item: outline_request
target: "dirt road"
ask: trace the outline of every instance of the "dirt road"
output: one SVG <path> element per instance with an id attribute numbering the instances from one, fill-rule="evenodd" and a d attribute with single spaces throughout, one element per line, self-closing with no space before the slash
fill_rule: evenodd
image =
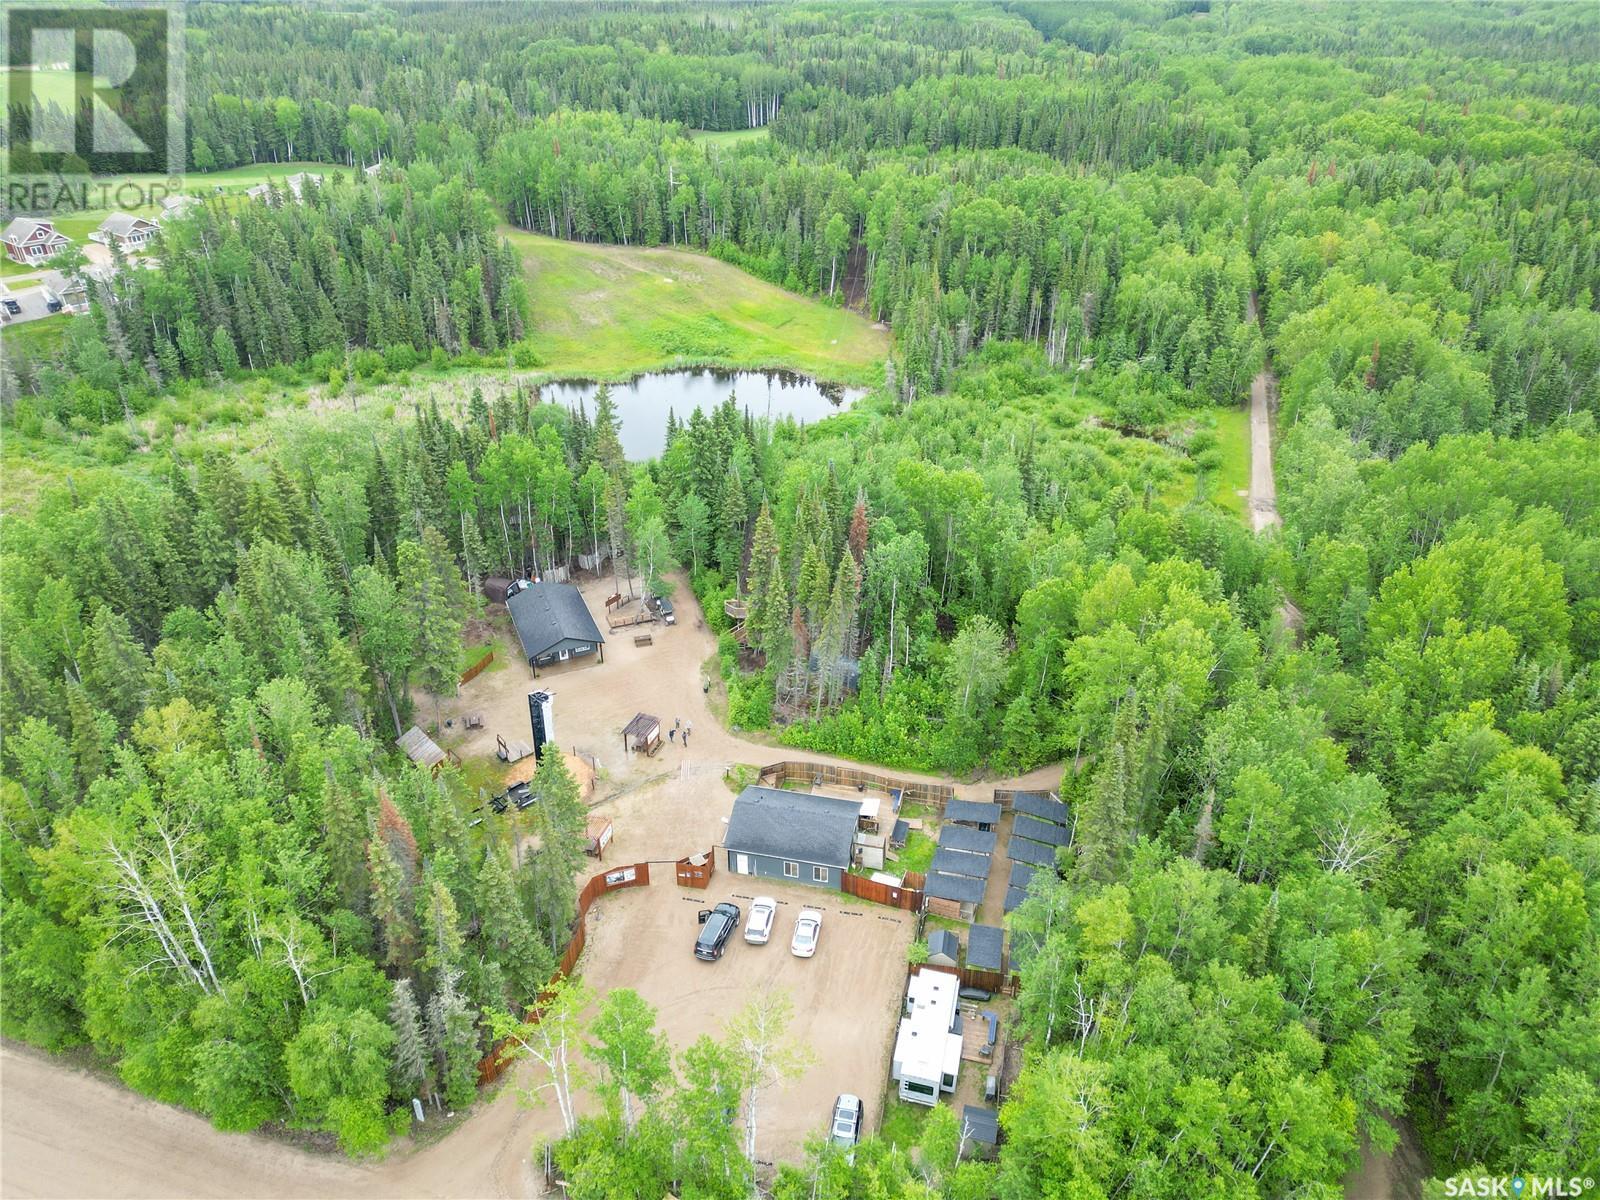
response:
<path id="1" fill-rule="evenodd" d="M 1277 378 L 1265 365 L 1251 382 L 1250 419 L 1251 463 L 1248 499 L 1253 532 L 1259 533 L 1268 528 L 1281 526 L 1276 500 L 1276 489 L 1273 467 L 1272 418 L 1277 406 Z M 1247 318 L 1260 324 L 1256 298 L 1252 293 L 1247 302 Z"/>

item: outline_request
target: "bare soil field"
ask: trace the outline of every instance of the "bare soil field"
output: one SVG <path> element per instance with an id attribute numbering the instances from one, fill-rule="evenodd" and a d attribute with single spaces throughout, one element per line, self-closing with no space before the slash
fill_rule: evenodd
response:
<path id="1" fill-rule="evenodd" d="M 612 895 L 592 909 L 589 941 L 579 969 L 595 987 L 631 987 L 659 1010 L 661 1027 L 676 1051 L 682 1052 L 702 1034 L 720 1037 L 726 1020 L 763 988 L 787 991 L 795 1008 L 789 1038 L 814 1053 L 814 1061 L 801 1077 L 763 1097 L 756 1152 L 764 1162 L 799 1160 L 806 1137 L 824 1130 L 836 1095 L 848 1091 L 863 1097 L 867 1131 L 877 1128 L 879 1100 L 888 1076 L 891 1045 L 905 987 L 907 949 L 915 930 L 914 914 L 854 901 L 838 892 L 717 873 L 705 892 L 681 889 L 670 881 Z M 770 944 L 751 946 L 736 932 L 720 962 L 706 963 L 692 956 L 699 909 L 730 898 L 746 913 L 756 892 L 776 898 L 780 908 Z M 824 913 L 819 949 L 812 959 L 797 959 L 788 949 L 795 916 L 805 906 Z"/>

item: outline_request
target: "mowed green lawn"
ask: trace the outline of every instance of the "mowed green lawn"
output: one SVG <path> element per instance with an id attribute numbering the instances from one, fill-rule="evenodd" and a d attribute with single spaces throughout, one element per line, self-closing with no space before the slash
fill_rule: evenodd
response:
<path id="1" fill-rule="evenodd" d="M 565 242 L 517 231 L 506 232 L 522 259 L 529 287 L 532 345 L 551 373 L 620 379 L 644 371 L 694 365 L 715 365 L 736 368 L 788 368 L 829 381 L 866 386 L 880 382 L 890 336 L 860 315 L 793 294 L 710 257 L 685 251 Z"/>

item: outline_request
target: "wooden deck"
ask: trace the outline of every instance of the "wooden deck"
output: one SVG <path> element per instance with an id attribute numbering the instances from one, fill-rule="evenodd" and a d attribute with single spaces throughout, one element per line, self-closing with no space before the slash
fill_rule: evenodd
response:
<path id="1" fill-rule="evenodd" d="M 989 1064 L 994 1061 L 993 1056 L 983 1054 L 982 1049 L 986 1046 L 988 1037 L 988 1024 L 983 1010 L 965 1003 L 962 1007 L 963 1023 L 963 1032 L 962 1061 Z"/>

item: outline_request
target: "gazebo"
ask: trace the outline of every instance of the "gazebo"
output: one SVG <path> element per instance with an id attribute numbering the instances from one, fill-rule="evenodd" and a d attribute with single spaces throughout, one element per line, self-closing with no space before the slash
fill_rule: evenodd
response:
<path id="1" fill-rule="evenodd" d="M 623 729 L 624 752 L 642 751 L 649 755 L 656 753 L 662 743 L 660 718 L 644 713 L 638 713 Z"/>

